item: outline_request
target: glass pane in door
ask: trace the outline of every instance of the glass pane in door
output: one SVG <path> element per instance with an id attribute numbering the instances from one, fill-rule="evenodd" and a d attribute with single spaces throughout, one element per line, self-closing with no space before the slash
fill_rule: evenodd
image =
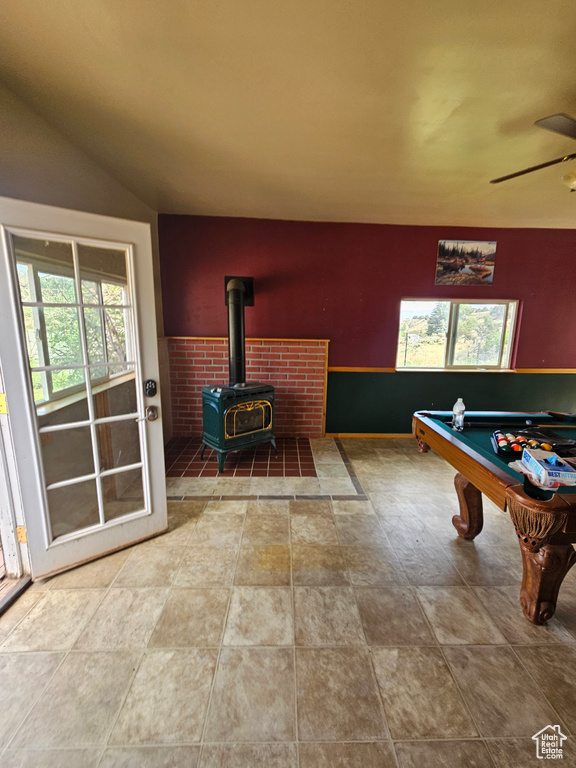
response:
<path id="1" fill-rule="evenodd" d="M 126 251 L 101 244 L 53 241 L 42 238 L 13 236 L 13 245 L 33 392 L 37 411 L 42 461 L 50 524 L 53 538 L 98 525 L 143 508 L 142 445 L 145 433 L 138 420 L 141 400 L 136 385 L 135 349 L 133 311 L 128 280 L 129 271 Z M 114 472 L 118 469 L 135 465 L 136 469 Z"/>
<path id="2" fill-rule="evenodd" d="M 139 510 L 144 507 L 144 499 L 142 469 L 137 469 L 124 472 L 116 473 L 105 478 L 110 484 L 105 495 L 104 506 L 105 519 L 108 521 Z"/>
<path id="3" fill-rule="evenodd" d="M 138 410 L 138 401 L 136 387 L 136 382 L 134 366 L 127 367 L 123 366 L 96 367 L 90 370 L 94 374 L 98 373 L 98 378 L 102 378 L 108 384 L 100 385 L 96 380 L 93 374 L 93 383 L 92 389 L 94 408 L 99 418 L 104 418 L 108 416 L 119 416 L 123 414 L 136 414 Z"/>
<path id="4" fill-rule="evenodd" d="M 100 467 L 103 471 L 139 463 L 141 459 L 139 425 L 134 419 L 118 421 L 109 421 L 97 425 L 99 447 Z"/>
<path id="5" fill-rule="evenodd" d="M 94 459 L 90 429 L 88 426 L 69 429 L 41 432 L 41 448 L 45 480 L 48 486 L 80 476 L 94 474 Z"/>
<path id="6" fill-rule="evenodd" d="M 96 480 L 91 480 L 49 489 L 47 493 L 49 516 L 53 539 L 100 523 L 99 507 Z"/>

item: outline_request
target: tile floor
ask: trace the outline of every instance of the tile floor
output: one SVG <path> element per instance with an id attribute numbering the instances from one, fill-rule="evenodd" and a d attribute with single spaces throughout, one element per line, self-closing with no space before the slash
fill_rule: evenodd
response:
<path id="1" fill-rule="evenodd" d="M 558 724 L 567 738 L 562 766 L 576 766 L 576 577 L 570 573 L 562 589 L 556 617 L 545 627 L 535 627 L 522 617 L 518 602 L 521 555 L 508 517 L 486 501 L 486 527 L 474 543 L 458 539 L 449 521 L 456 508 L 452 469 L 433 454 L 419 455 L 411 440 L 363 440 L 323 441 L 312 444 L 318 472 L 316 494 L 262 492 L 256 484 L 244 500 L 232 483 L 205 485 L 197 498 L 189 498 L 190 487 L 181 486 L 182 499 L 169 504 L 170 531 L 163 536 L 32 586 L 0 620 L 0 765 L 4 768 L 343 768 L 515 768 L 540 765 L 531 736 L 549 724 Z M 340 485 L 320 487 L 323 466 L 339 466 L 336 457 L 349 472 L 347 493 Z"/>

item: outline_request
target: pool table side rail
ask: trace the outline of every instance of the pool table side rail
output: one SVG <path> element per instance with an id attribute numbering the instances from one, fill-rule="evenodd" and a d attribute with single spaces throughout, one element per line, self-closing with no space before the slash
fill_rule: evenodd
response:
<path id="1" fill-rule="evenodd" d="M 486 459 L 483 455 L 461 441 L 457 435 L 452 436 L 449 431 L 437 425 L 429 412 L 416 412 L 413 417 L 413 433 L 416 438 L 424 442 L 441 456 L 500 508 L 506 511 L 506 489 L 513 486 L 521 486 L 517 479 Z"/>

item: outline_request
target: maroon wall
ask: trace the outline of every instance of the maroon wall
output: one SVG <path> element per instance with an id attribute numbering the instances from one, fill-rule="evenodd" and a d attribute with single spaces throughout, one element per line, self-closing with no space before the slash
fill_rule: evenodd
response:
<path id="1" fill-rule="evenodd" d="M 523 309 L 516 365 L 520 368 L 576 368 L 576 232 L 569 230 L 545 230 L 433 227 L 301 222 L 231 218 L 161 215 L 159 221 L 165 331 L 167 336 L 221 336 L 227 334 L 227 316 L 224 301 L 224 275 L 254 276 L 255 280 L 255 307 L 246 309 L 246 333 L 249 337 L 330 339 L 329 366 L 394 367 L 401 298 L 452 298 L 521 299 Z M 494 281 L 491 286 L 459 287 L 434 285 L 437 247 L 439 239 L 497 240 Z"/>

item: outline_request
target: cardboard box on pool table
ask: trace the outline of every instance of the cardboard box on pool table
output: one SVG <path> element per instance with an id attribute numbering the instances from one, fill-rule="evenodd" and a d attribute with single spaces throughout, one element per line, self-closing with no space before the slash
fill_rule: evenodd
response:
<path id="1" fill-rule="evenodd" d="M 576 485 L 576 469 L 555 453 L 548 451 L 537 449 L 524 448 L 522 456 L 522 462 L 533 476 L 535 476 L 541 485 L 551 487 L 557 487 L 560 485 Z"/>

